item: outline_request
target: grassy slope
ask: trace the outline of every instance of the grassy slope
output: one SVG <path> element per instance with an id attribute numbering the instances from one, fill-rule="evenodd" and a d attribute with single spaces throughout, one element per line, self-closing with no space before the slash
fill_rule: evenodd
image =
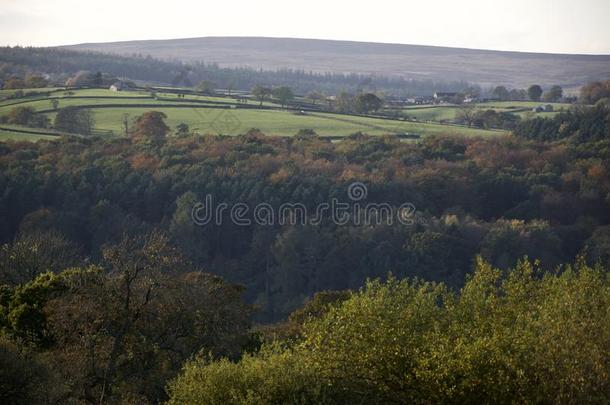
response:
<path id="1" fill-rule="evenodd" d="M 532 101 L 495 101 L 491 102 L 477 104 L 482 107 L 497 108 L 511 109 L 528 108 L 533 108 L 537 106 L 551 104 L 555 110 L 565 109 L 569 108 L 571 104 L 561 103 L 547 103 L 542 101 L 538 102 Z"/>
<path id="2" fill-rule="evenodd" d="M 197 96 L 188 95 L 181 101 L 174 95 L 162 93 L 156 95 L 169 100 L 157 100 L 150 98 L 146 92 L 113 92 L 101 89 L 74 90 L 74 96 L 63 96 L 63 92 L 54 94 L 62 97 L 59 103 L 60 107 L 84 105 L 117 104 L 127 105 L 132 104 L 147 104 L 146 107 L 93 108 L 96 120 L 96 129 L 121 134 L 123 114 L 129 114 L 132 119 L 147 111 L 153 110 L 162 111 L 168 116 L 167 123 L 173 128 L 180 123 L 186 123 L 194 130 L 200 133 L 236 135 L 245 132 L 251 128 L 258 128 L 270 135 L 294 135 L 299 129 L 311 128 L 321 135 L 343 136 L 360 131 L 375 135 L 394 133 L 413 133 L 421 135 L 450 134 L 474 136 L 478 135 L 485 136 L 494 135 L 502 132 L 481 130 L 457 126 L 445 126 L 437 124 L 409 122 L 323 113 L 296 114 L 290 111 L 238 109 L 202 108 L 215 106 L 211 102 L 235 102 L 229 98 Z M 19 104 L 19 106 L 30 106 L 38 110 L 48 110 L 52 107 L 49 99 L 39 99 Z M 0 102 L 0 116 L 7 113 L 15 106 Z M 187 108 L 174 108 L 167 105 L 179 103 Z M 53 119 L 54 113 L 48 113 L 49 118 Z M 274 104 L 264 103 L 270 107 Z M 256 104 L 250 101 L 249 105 Z"/>
<path id="3" fill-rule="evenodd" d="M 507 101 L 505 102 L 493 102 L 476 104 L 476 107 L 482 109 L 492 109 L 501 112 L 510 112 L 516 110 L 515 114 L 524 117 L 536 106 L 549 104 L 553 105 L 554 112 L 546 113 L 537 113 L 536 116 L 551 117 L 560 111 L 568 109 L 571 104 L 557 103 L 547 103 L 527 101 Z M 456 118 L 459 107 L 451 105 L 446 105 L 442 106 L 415 106 L 402 109 L 403 114 L 409 117 L 413 117 L 419 120 L 430 121 L 452 120 Z M 526 109 L 529 111 L 517 111 Z"/>
<path id="4" fill-rule="evenodd" d="M 320 113 L 301 115 L 283 111 L 239 110 L 213 109 L 191 109 L 161 108 L 155 109 L 163 112 L 168 116 L 167 123 L 171 128 L 182 122 L 186 123 L 194 130 L 201 133 L 212 134 L 221 133 L 231 135 L 243 133 L 252 128 L 257 128 L 269 135 L 294 135 L 299 129 L 311 128 L 321 135 L 343 136 L 360 131 L 375 135 L 404 132 L 423 135 L 444 134 L 450 134 L 474 136 L 478 135 L 485 136 L 494 135 L 502 132 L 480 130 L 456 126 L 446 126 L 438 124 L 418 123 Z M 133 118 L 149 110 L 145 108 L 122 109 L 101 109 L 95 110 L 97 127 L 102 130 L 112 130 L 119 134 L 121 130 L 121 117 L 127 111 Z"/>
<path id="5" fill-rule="evenodd" d="M 13 131 L 5 129 L 0 129 L 0 141 L 14 140 L 15 141 L 30 141 L 34 142 L 42 139 L 47 140 L 55 139 L 55 136 L 32 134 L 27 134 Z"/>

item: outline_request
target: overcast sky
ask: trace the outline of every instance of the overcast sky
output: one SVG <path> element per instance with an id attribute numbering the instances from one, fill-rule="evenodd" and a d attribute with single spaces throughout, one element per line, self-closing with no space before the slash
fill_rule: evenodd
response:
<path id="1" fill-rule="evenodd" d="M 92 42 L 106 42 L 123 40 L 180 38 L 210 36 L 257 36 L 314 38 L 447 46 L 489 49 L 561 53 L 610 54 L 610 0 L 505 0 L 500 2 L 489 0 L 400 0 L 396 1 L 324 0 L 170 0 L 166 1 L 122 0 L 0 0 L 0 44 L 46 46 Z"/>

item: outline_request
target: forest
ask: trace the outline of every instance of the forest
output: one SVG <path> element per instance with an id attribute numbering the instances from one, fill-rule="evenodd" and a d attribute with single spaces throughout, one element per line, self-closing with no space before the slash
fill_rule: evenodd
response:
<path id="1" fill-rule="evenodd" d="M 605 403 L 609 400 L 610 328 L 610 109 L 603 101 L 595 106 L 577 106 L 552 117 L 520 120 L 514 133 L 490 137 L 428 136 L 415 140 L 355 133 L 336 143 L 307 129 L 286 137 L 268 136 L 254 127 L 240 136 L 196 135 L 187 130 L 171 133 L 162 112 L 149 111 L 136 118 L 126 137 L 62 136 L 37 142 L 11 141 L 0 144 L 0 402 L 20 404 L 103 404 L 162 403 L 179 404 L 344 403 L 517 402 Z M 237 223 L 231 210 L 220 211 L 219 222 L 199 223 L 193 212 L 209 197 L 230 207 L 266 206 L 279 212 L 286 203 L 313 212 L 330 201 L 414 208 L 407 221 L 383 221 L 381 212 L 370 221 L 339 222 L 328 215 L 315 222 Z"/>
<path id="2" fill-rule="evenodd" d="M 356 135 L 339 143 L 324 141 L 307 131 L 292 138 L 266 137 L 255 129 L 240 137 L 139 137 L 115 139 L 67 137 L 54 141 L 3 143 L 0 158 L 3 247 L 0 252 L 0 307 L 2 383 L 0 398 L 5 403 L 245 403 L 346 403 L 373 398 L 387 403 L 497 401 L 603 403 L 608 399 L 608 325 L 610 245 L 610 143 L 607 135 L 595 140 L 575 135 L 551 142 L 508 136 L 491 139 L 431 137 L 414 144 L 393 138 Z M 297 201 L 309 206 L 344 193 L 354 179 L 368 185 L 367 200 L 397 205 L 408 200 L 418 209 L 414 225 L 338 226 L 329 221 L 316 226 L 194 225 L 191 206 L 208 194 L 222 201 L 247 203 Z"/>
<path id="3" fill-rule="evenodd" d="M 334 73 L 315 73 L 302 70 L 286 69 L 272 71 L 255 69 L 247 67 L 239 68 L 220 67 L 216 64 L 203 62 L 190 63 L 155 59 L 146 55 L 121 56 L 92 52 L 81 52 L 55 48 L 17 47 L 0 47 L 0 79 L 8 80 L 15 76 L 23 77 L 30 73 L 42 73 L 51 75 L 55 83 L 62 85 L 67 79 L 80 71 L 103 72 L 112 76 L 152 83 L 190 87 L 196 85 L 202 81 L 213 83 L 217 89 L 249 90 L 256 85 L 263 85 L 271 87 L 289 86 L 300 95 L 313 91 L 321 91 L 334 94 L 344 91 L 356 91 L 366 89 L 406 96 L 430 96 L 436 91 L 461 91 L 471 86 L 464 81 L 443 82 L 421 79 L 408 79 L 395 77 Z"/>

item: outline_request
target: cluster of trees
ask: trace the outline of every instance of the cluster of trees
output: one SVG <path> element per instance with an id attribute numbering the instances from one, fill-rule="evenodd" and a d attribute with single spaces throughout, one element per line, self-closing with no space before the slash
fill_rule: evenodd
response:
<path id="1" fill-rule="evenodd" d="M 307 94 L 307 98 L 315 105 L 316 103 L 325 104 L 329 108 L 337 112 L 353 114 L 368 114 L 379 110 L 384 106 L 384 101 L 380 97 L 373 93 L 367 92 L 359 92 L 355 95 L 344 91 L 340 92 L 336 97 L 328 97 L 324 93 L 317 91 L 312 91 Z M 290 87 L 286 86 L 282 86 L 274 88 L 257 85 L 251 89 L 252 95 L 257 99 L 262 107 L 264 101 L 273 99 L 284 107 L 292 103 L 295 97 L 294 93 Z"/>
<path id="2" fill-rule="evenodd" d="M 604 82 L 596 81 L 591 82 L 581 88 L 580 98 L 581 102 L 588 104 L 594 104 L 601 101 L 606 104 L 610 103 L 610 83 L 610 79 Z"/>
<path id="3" fill-rule="evenodd" d="M 64 84 L 69 87 L 107 87 L 117 81 L 116 76 L 105 73 L 100 72 L 84 71 L 78 71 L 67 79 Z M 130 82 L 129 85 L 134 86 L 136 84 Z"/>
<path id="4" fill-rule="evenodd" d="M 0 116 L 0 123 L 6 123 L 14 125 L 19 125 L 31 127 L 46 128 L 50 125 L 50 121 L 47 116 L 40 114 L 36 114 L 35 110 L 31 107 L 26 107 L 22 106 L 13 108 L 9 113 L 3 116 Z"/>
<path id="5" fill-rule="evenodd" d="M 154 59 L 149 56 L 135 55 L 129 57 L 90 52 L 80 52 L 54 48 L 46 48 L 0 47 L 0 80 L 7 80 L 14 76 L 23 78 L 29 73 L 41 72 L 49 74 L 53 83 L 63 85 L 67 79 L 81 71 L 104 72 L 113 77 L 121 77 L 150 82 L 163 83 L 184 86 L 193 86 L 202 81 L 208 81 L 215 84 L 217 88 L 247 90 L 258 84 L 264 83 L 270 87 L 290 86 L 297 94 L 305 94 L 315 90 L 335 94 L 343 90 L 353 92 L 369 89 L 403 95 L 429 95 L 436 91 L 458 91 L 470 86 L 465 82 L 437 82 L 430 80 L 421 80 L 363 75 L 357 74 L 322 73 L 307 72 L 303 70 L 284 69 L 275 71 L 265 71 L 249 68 L 224 68 L 215 64 L 203 63 L 188 64 Z"/>
<path id="6" fill-rule="evenodd" d="M 251 342 L 250 327 L 252 307 L 242 301 L 243 289 L 190 266 L 163 234 L 154 233 L 126 236 L 117 244 L 104 247 L 99 265 L 87 265 L 70 243 L 53 233 L 41 233 L 34 237 L 28 236 L 2 248 L 0 252 L 0 386 L 0 400 L 4 403 L 44 404 L 53 403 L 158 403 L 166 399 L 165 386 L 170 379 L 176 376 L 185 361 L 200 351 L 211 356 L 236 359 Z"/>
<path id="7" fill-rule="evenodd" d="M 520 121 L 515 128 L 514 132 L 517 136 L 544 141 L 550 141 L 568 138 L 572 138 L 576 141 L 581 142 L 594 141 L 610 138 L 610 105 L 600 104 L 594 107 L 584 106 L 571 108 L 567 111 L 559 113 L 551 118 L 545 118 L 537 117 L 533 119 Z"/>
<path id="8" fill-rule="evenodd" d="M 67 133 L 85 135 L 92 135 L 95 124 L 94 113 L 88 109 L 83 109 L 73 106 L 59 108 L 59 100 L 53 99 L 51 103 L 52 108 L 57 111 L 52 125 L 54 129 Z M 17 106 L 10 110 L 8 114 L 0 117 L 0 122 L 10 124 L 41 128 L 47 128 L 51 126 L 49 118 L 46 115 L 37 113 L 34 108 L 27 106 Z"/>
<path id="9" fill-rule="evenodd" d="M 376 112 L 383 107 L 384 101 L 374 93 L 369 93 L 361 92 L 355 95 L 345 92 L 340 92 L 331 103 L 331 106 L 335 111 L 343 113 L 349 113 L 368 114 L 372 112 Z"/>
<path id="10" fill-rule="evenodd" d="M 271 99 L 272 97 L 280 103 L 282 107 L 286 106 L 293 100 L 295 96 L 291 88 L 287 86 L 281 86 L 273 88 L 257 85 L 251 88 L 252 95 L 259 101 L 261 106 L 263 105 L 264 101 Z"/>
<path id="11" fill-rule="evenodd" d="M 40 75 L 34 74 L 26 74 L 25 77 L 13 76 L 7 79 L 4 83 L 2 89 L 16 89 L 39 88 L 45 88 L 48 84 L 48 80 L 44 77 Z"/>
<path id="12" fill-rule="evenodd" d="M 563 89 L 560 85 L 555 85 L 551 87 L 545 92 L 540 85 L 535 84 L 526 89 L 513 89 L 509 90 L 504 86 L 496 86 L 491 92 L 492 97 L 506 101 L 524 101 L 528 100 L 535 101 L 558 102 L 562 101 L 563 97 Z"/>
<path id="13" fill-rule="evenodd" d="M 396 403 L 417 402 L 523 402 L 606 403 L 610 397 L 608 382 L 610 281 L 607 267 L 588 265 L 583 259 L 550 273 L 542 269 L 539 262 L 522 260 L 512 269 L 500 269 L 477 257 L 473 273 L 459 290 L 444 284 L 384 275 L 385 281 L 368 281 L 360 291 L 322 291 L 290 315 L 287 322 L 251 329 L 253 307 L 242 300 L 244 289 L 193 267 L 161 232 L 124 235 L 118 243 L 105 245 L 98 265 L 87 264 L 79 248 L 53 231 L 24 236 L 0 249 L 0 399 L 4 403 L 137 403 L 204 404 L 337 403 L 372 402 Z"/>
<path id="14" fill-rule="evenodd" d="M 59 109 L 56 114 L 53 125 L 56 130 L 68 133 L 87 135 L 92 134 L 95 124 L 94 114 L 92 110 L 79 108 L 74 106 L 70 106 Z"/>
<path id="15" fill-rule="evenodd" d="M 509 130 L 513 130 L 521 119 L 518 116 L 509 112 L 501 112 L 491 109 L 482 109 L 475 107 L 477 105 L 467 104 L 462 106 L 457 110 L 455 121 L 472 127 L 485 128 L 496 128 Z"/>
<path id="16" fill-rule="evenodd" d="M 204 355 L 187 363 L 182 373 L 170 386 L 170 404 L 265 404 L 288 403 L 302 404 L 389 403 L 606 403 L 610 398 L 610 365 L 609 329 L 610 281 L 604 268 L 591 268 L 581 261 L 556 273 L 543 274 L 535 264 L 524 260 L 507 274 L 479 259 L 474 274 L 456 294 L 444 285 L 391 278 L 385 282 L 370 282 L 360 291 L 345 296 L 340 294 L 328 295 L 312 305 L 303 324 L 291 318 L 293 338 L 280 344 L 276 341 L 266 342 L 258 353 L 247 354 L 237 363 L 226 360 L 216 361 Z"/>
<path id="17" fill-rule="evenodd" d="M 607 260 L 607 240 L 610 222 L 610 178 L 608 137 L 579 139 L 583 131 L 575 131 L 573 142 L 553 143 L 510 137 L 488 139 L 444 137 L 427 138 L 417 143 L 405 143 L 394 137 L 370 137 L 360 134 L 335 144 L 318 138 L 312 131 L 304 131 L 294 138 L 267 137 L 255 130 L 238 137 L 166 137 L 169 130 L 161 114 L 152 112 L 139 117 L 129 131 L 132 136 L 118 139 L 66 138 L 50 142 L 1 144 L 0 153 L 0 222 L 2 242 L 9 243 L 22 232 L 54 229 L 82 248 L 87 256 L 98 259 L 105 244 L 118 242 L 125 231 L 140 232 L 156 227 L 164 231 L 194 265 L 247 287 L 246 299 L 259 305 L 258 320 L 278 320 L 300 305 L 305 298 L 322 289 L 340 290 L 359 287 L 369 277 L 379 277 L 392 270 L 398 277 L 417 276 L 458 286 L 470 270 L 474 255 L 479 254 L 496 266 L 509 267 L 525 254 L 542 259 L 548 269 L 581 253 L 593 260 Z M 221 225 L 195 226 L 191 214 L 194 204 L 211 195 L 215 200 L 232 206 L 241 201 L 251 207 L 264 202 L 276 208 L 284 202 L 301 203 L 311 212 L 333 198 L 347 198 L 346 189 L 354 181 L 364 182 L 369 189 L 367 202 L 389 204 L 394 207 L 410 201 L 417 209 L 418 220 L 411 226 L 383 223 L 368 227 L 351 224 L 340 226 L 327 219 L 317 226 L 280 224 L 240 226 L 232 223 L 226 210 Z"/>

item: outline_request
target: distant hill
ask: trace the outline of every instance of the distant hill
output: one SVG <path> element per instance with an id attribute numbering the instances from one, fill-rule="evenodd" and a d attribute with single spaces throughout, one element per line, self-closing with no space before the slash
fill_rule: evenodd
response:
<path id="1" fill-rule="evenodd" d="M 466 81 L 483 85 L 493 85 L 500 84 L 517 87 L 524 87 L 535 82 L 546 86 L 559 84 L 568 88 L 579 86 L 589 81 L 610 77 L 610 55 L 575 55 L 511 52 L 411 45 L 323 40 L 249 37 L 204 37 L 185 39 L 130 41 L 107 43 L 90 43 L 67 46 L 63 48 L 78 50 L 89 50 L 123 55 L 136 54 L 150 55 L 157 58 L 177 60 L 188 62 L 197 61 L 213 62 L 223 66 L 245 66 L 267 69 L 291 68 L 317 72 L 355 73 L 443 81 Z"/>

